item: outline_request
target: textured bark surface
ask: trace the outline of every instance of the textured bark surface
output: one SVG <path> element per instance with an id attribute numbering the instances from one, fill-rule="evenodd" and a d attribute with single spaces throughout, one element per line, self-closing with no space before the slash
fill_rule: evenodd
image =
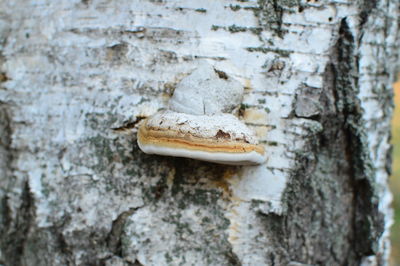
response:
<path id="1" fill-rule="evenodd" d="M 390 167 L 390 122 L 393 105 L 391 84 L 398 65 L 400 4 L 398 0 L 275 0 L 175 1 L 19 0 L 0 2 L 0 264 L 9 265 L 360 265 L 385 265 L 389 250 L 388 236 L 391 223 L 390 196 L 387 184 Z M 142 154 L 136 143 L 135 125 L 143 118 L 165 107 L 176 84 L 186 75 L 193 71 L 201 60 L 206 60 L 216 68 L 241 82 L 247 91 L 237 115 L 256 131 L 268 154 L 268 163 L 255 167 L 233 167 L 185 159 Z"/>

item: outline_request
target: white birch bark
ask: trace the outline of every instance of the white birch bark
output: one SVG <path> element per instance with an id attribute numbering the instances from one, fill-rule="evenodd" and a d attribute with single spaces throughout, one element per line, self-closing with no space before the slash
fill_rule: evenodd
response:
<path id="1" fill-rule="evenodd" d="M 1 0 L 0 8 L 0 264 L 15 265 L 386 265 L 389 248 L 388 236 L 391 223 L 390 196 L 387 185 L 390 163 L 390 122 L 392 110 L 392 84 L 398 63 L 399 39 L 398 31 L 400 6 L 398 0 L 202 0 L 145 0 L 80 0 Z M 255 167 L 233 167 L 179 158 L 144 155 L 137 146 L 135 133 L 126 134 L 112 128 L 131 128 L 141 117 L 148 116 L 165 107 L 175 85 L 196 67 L 200 60 L 204 60 L 241 82 L 247 88 L 239 116 L 256 131 L 267 152 L 268 163 Z"/>

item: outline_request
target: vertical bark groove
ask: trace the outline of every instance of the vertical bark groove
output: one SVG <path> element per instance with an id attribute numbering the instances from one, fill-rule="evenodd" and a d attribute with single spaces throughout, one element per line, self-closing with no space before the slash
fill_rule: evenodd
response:
<path id="1" fill-rule="evenodd" d="M 24 265 L 25 255 L 27 244 L 31 236 L 30 233 L 31 229 L 34 225 L 35 213 L 34 201 L 31 193 L 28 181 L 25 181 L 23 189 L 21 195 L 21 204 L 17 212 L 17 216 L 15 218 L 12 223 L 8 222 L 8 226 L 4 226 L 5 230 L 2 235 L 3 235 L 1 242 L 2 249 L 6 258 L 15 258 L 12 260 L 8 260 L 7 263 L 9 265 L 14 266 Z M 5 216 L 7 220 L 8 215 L 6 212 Z"/>
<path id="2" fill-rule="evenodd" d="M 18 254 L 18 251 L 22 251 L 22 244 L 15 241 L 11 238 L 7 237 L 10 226 L 14 226 L 13 223 L 15 222 L 12 215 L 12 211 L 9 205 L 10 198 L 7 194 L 11 181 L 11 167 L 12 163 L 11 138 L 12 133 L 11 126 L 11 121 L 9 107 L 7 103 L 0 100 L 0 235 L 5 237 L 0 237 L 0 249 L 6 248 L 8 250 L 3 253 L 9 253 L 14 255 Z M 3 63 L 6 61 L 0 49 L 0 92 L 5 89 L 2 84 L 8 80 L 6 73 L 3 70 Z M 0 256 L 0 263 L 4 263 L 2 259 Z M 8 244 L 15 244 L 13 245 L 8 246 Z"/>
<path id="3" fill-rule="evenodd" d="M 350 31 L 345 19 L 343 19 L 340 26 L 339 33 L 339 37 L 334 54 L 333 65 L 336 78 L 335 86 L 336 100 L 336 107 L 339 112 L 343 113 L 343 128 L 347 141 L 345 152 L 351 167 L 350 177 L 354 190 L 354 203 L 355 207 L 354 222 L 354 245 L 360 260 L 364 256 L 372 255 L 377 249 L 378 240 L 382 233 L 384 228 L 382 214 L 378 212 L 378 201 L 372 184 L 374 179 L 372 165 L 368 153 L 368 148 L 367 137 L 363 129 L 362 112 L 360 105 L 359 100 L 356 96 L 358 92 L 358 76 L 356 64 L 355 40 Z"/>
<path id="4" fill-rule="evenodd" d="M 265 216 L 266 232 L 275 232 L 275 252 L 271 264 L 278 261 L 278 265 L 284 265 L 291 261 L 315 265 L 357 265 L 361 263 L 363 257 L 376 254 L 378 241 L 384 229 L 383 216 L 378 210 L 378 201 L 373 184 L 374 180 L 373 171 L 367 149 L 368 145 L 366 135 L 363 129 L 362 112 L 357 96 L 358 90 L 358 79 L 355 42 L 344 17 L 340 24 L 337 42 L 333 49 L 331 59 L 325 70 L 325 87 L 319 99 L 324 111 L 319 115 L 309 118 L 320 122 L 325 130 L 321 134 L 311 137 L 308 143 L 309 149 L 302 152 L 297 156 L 298 169 L 294 171 L 285 193 L 287 208 L 286 214 L 282 217 L 270 214 Z M 337 227 L 324 228 L 326 224 L 337 224 Z M 334 206 L 330 206 L 332 201 L 336 201 Z M 278 250 L 287 250 L 286 254 Z"/>

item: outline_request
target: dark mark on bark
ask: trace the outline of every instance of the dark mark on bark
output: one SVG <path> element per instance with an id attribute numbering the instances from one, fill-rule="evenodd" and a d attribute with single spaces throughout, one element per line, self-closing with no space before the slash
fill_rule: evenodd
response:
<path id="1" fill-rule="evenodd" d="M 217 74 L 219 78 L 227 80 L 228 78 L 228 76 L 225 72 L 215 69 L 214 70 Z"/>
<path id="2" fill-rule="evenodd" d="M 9 79 L 6 74 L 7 73 L 1 72 L 0 73 L 0 83 L 8 81 Z"/>
<path id="3" fill-rule="evenodd" d="M 135 128 L 141 120 L 148 118 L 145 116 L 137 116 L 135 120 L 136 121 L 130 122 L 125 122 L 121 127 L 113 128 L 112 129 L 112 130 L 117 132 L 121 132 Z M 160 126 L 161 124 L 163 122 L 160 122 Z"/>
<path id="4" fill-rule="evenodd" d="M 118 43 L 120 44 L 116 44 L 109 47 L 107 47 L 107 59 L 115 63 L 118 63 L 124 60 L 128 51 L 128 44 L 126 43 Z"/>
<path id="5" fill-rule="evenodd" d="M 282 35 L 288 31 L 284 30 L 282 26 L 283 25 L 282 20 L 285 8 L 291 8 L 299 5 L 300 1 L 296 0 L 258 0 L 258 7 L 253 9 L 255 14 L 258 19 L 259 25 L 266 29 L 272 30 L 274 32 L 281 38 L 284 36 Z"/>
<path id="6" fill-rule="evenodd" d="M 240 266 L 243 264 L 240 261 L 240 260 L 236 254 L 234 253 L 232 249 L 230 249 L 230 251 L 229 249 L 225 255 L 226 259 L 230 266 Z"/>
<path id="7" fill-rule="evenodd" d="M 383 216 L 379 211 L 377 193 L 374 186 L 374 173 L 369 155 L 368 142 L 364 129 L 365 123 L 362 118 L 362 110 L 358 97 L 358 74 L 355 41 L 345 19 L 340 24 L 339 37 L 325 70 L 324 85 L 319 97 L 315 98 L 321 105 L 318 116 L 313 117 L 314 112 L 306 113 L 323 125 L 324 130 L 310 138 L 307 146 L 296 154 L 296 167 L 291 176 L 283 196 L 286 210 L 282 217 L 271 214 L 263 215 L 266 237 L 271 240 L 272 250 L 276 251 L 270 263 L 287 266 L 288 260 L 313 265 L 359 265 L 365 256 L 376 255 L 378 241 L 384 229 Z M 311 252 L 318 249 L 318 253 Z"/>
<path id="8" fill-rule="evenodd" d="M 86 7 L 89 6 L 89 5 L 91 1 L 92 0 L 81 0 L 82 4 L 84 4 Z"/>
<path id="9" fill-rule="evenodd" d="M 361 4 L 359 4 L 361 11 L 359 16 L 360 18 L 360 24 L 359 26 L 361 29 L 368 20 L 369 15 L 370 15 L 372 10 L 376 9 L 378 1 L 376 0 L 361 0 Z"/>
<path id="10" fill-rule="evenodd" d="M 6 73 L 7 72 L 2 72 L 0 71 L 0 89 L 2 89 L 2 85 L 1 83 L 5 82 L 9 80 L 9 78 Z M 2 65 L 5 63 L 6 59 L 2 52 L 0 50 L 0 69 L 1 71 L 2 69 Z M 0 40 L 0 44 L 2 43 Z"/>
<path id="11" fill-rule="evenodd" d="M 354 61 L 355 49 L 355 41 L 347 24 L 347 20 L 343 18 L 339 32 L 340 36 L 336 46 L 336 50 L 333 68 L 337 78 L 336 83 L 337 103 L 336 108 L 344 113 L 344 127 L 349 145 L 346 153 L 352 165 L 352 177 L 355 196 L 354 234 L 354 244 L 359 260 L 364 256 L 374 255 L 377 250 L 378 240 L 384 230 L 383 225 L 383 216 L 378 210 L 378 200 L 374 186 L 373 166 L 368 151 L 368 140 L 365 132 L 363 131 L 362 126 L 365 122 L 362 119 L 362 110 L 357 96 L 358 92 L 358 74 L 351 70 L 357 69 L 358 62 Z"/>
<path id="12" fill-rule="evenodd" d="M 122 246 L 121 237 L 127 218 L 133 214 L 133 213 L 139 209 L 140 208 L 130 208 L 129 210 L 121 213 L 112 223 L 112 227 L 110 233 L 108 234 L 106 242 L 108 247 L 111 252 L 117 256 L 121 257 L 123 256 L 122 251 Z"/>
<path id="13" fill-rule="evenodd" d="M 8 195 L 8 188 L 7 183 L 13 180 L 10 175 L 13 158 L 13 154 L 11 148 L 11 137 L 12 133 L 11 126 L 11 118 L 6 103 L 0 102 L 0 174 L 1 184 L 5 185 L 4 187 L 0 187 L 3 196 L 0 200 L 0 246 L 5 258 L 11 258 L 4 263 L 7 265 L 21 265 L 21 258 L 24 251 L 31 227 L 35 217 L 34 202 L 33 196 L 31 195 L 28 180 L 23 183 L 21 189 L 21 204 L 16 210 L 16 216 L 14 217 L 12 208 L 10 205 L 12 201 Z"/>
<path id="14" fill-rule="evenodd" d="M 259 52 L 267 54 L 270 53 L 275 53 L 283 57 L 289 57 L 291 53 L 295 52 L 291 50 L 287 50 L 276 48 L 258 47 L 246 47 L 245 49 L 250 52 Z"/>
<path id="15" fill-rule="evenodd" d="M 194 10 L 197 12 L 202 13 L 206 13 L 207 11 L 207 10 L 203 8 L 199 8 Z"/>
<path id="16" fill-rule="evenodd" d="M 5 215 L 7 223 L 2 225 L 3 229 L 2 236 L 0 241 L 5 258 L 10 258 L 7 265 L 15 266 L 22 265 L 22 260 L 30 233 L 32 227 L 35 219 L 35 211 L 34 200 L 33 196 L 30 191 L 29 181 L 27 179 L 23 185 L 22 189 L 21 198 L 21 204 L 18 209 L 16 218 L 11 223 L 10 211 L 7 199 L 5 199 L 5 213 L 2 214 Z"/>

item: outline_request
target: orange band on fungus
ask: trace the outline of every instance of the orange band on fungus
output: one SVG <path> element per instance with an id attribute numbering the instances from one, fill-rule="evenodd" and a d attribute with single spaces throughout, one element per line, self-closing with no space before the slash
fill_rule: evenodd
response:
<path id="1" fill-rule="evenodd" d="M 184 133 L 171 130 L 159 130 L 147 129 L 146 125 L 142 125 L 138 132 L 138 138 L 141 143 L 146 144 L 151 144 L 165 147 L 189 149 L 190 150 L 197 150 L 211 152 L 241 153 L 248 153 L 254 151 L 262 155 L 264 154 L 264 150 L 263 146 L 246 143 L 242 140 L 236 141 L 215 138 L 209 139 L 200 138 L 187 133 Z"/>

